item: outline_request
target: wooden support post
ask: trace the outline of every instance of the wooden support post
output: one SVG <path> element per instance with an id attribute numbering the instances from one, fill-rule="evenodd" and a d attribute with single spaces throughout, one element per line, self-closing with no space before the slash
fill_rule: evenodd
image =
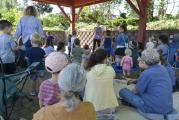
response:
<path id="1" fill-rule="evenodd" d="M 146 30 L 147 24 L 146 26 L 147 22 L 147 18 L 148 8 L 147 8 L 149 0 L 141 0 L 141 5 L 142 3 L 141 7 L 142 6 L 141 14 L 139 16 L 139 20 L 140 18 L 139 23 L 139 28 L 138 37 L 137 38 L 139 42 L 144 43 L 145 43 L 146 35 Z"/>
<path id="2" fill-rule="evenodd" d="M 72 21 L 71 23 L 72 31 L 76 30 L 75 29 L 75 24 L 76 20 L 75 15 L 75 8 L 73 7 L 71 7 L 71 13 Z"/>
<path id="3" fill-rule="evenodd" d="M 137 37 L 138 42 L 143 43 L 145 43 L 146 27 L 147 21 L 147 13 L 149 0 L 137 0 L 137 2 L 139 9 L 133 4 L 131 0 L 126 0 L 133 10 L 138 14 L 139 18 L 139 29 Z"/>

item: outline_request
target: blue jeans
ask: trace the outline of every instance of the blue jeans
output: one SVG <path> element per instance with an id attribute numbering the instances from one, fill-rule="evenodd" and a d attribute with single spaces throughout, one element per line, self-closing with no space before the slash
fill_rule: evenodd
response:
<path id="1" fill-rule="evenodd" d="M 137 95 L 133 93 L 128 89 L 126 88 L 124 88 L 120 90 L 119 94 L 121 98 L 125 101 L 129 103 L 138 109 L 143 112 L 145 112 L 144 105 L 144 101 L 141 99 L 143 98 L 141 98 Z"/>
<path id="2" fill-rule="evenodd" d="M 138 111 L 141 115 L 147 119 L 154 120 L 165 120 L 167 117 L 167 120 L 174 120 L 178 118 L 179 117 L 179 113 L 177 112 L 175 112 L 175 110 L 170 113 L 166 114 L 160 114 L 150 113 L 146 113 L 144 107 L 144 101 L 137 95 L 133 93 L 128 89 L 126 88 L 122 88 L 124 89 L 121 89 L 119 93 L 120 97 L 126 101 L 127 102 L 131 104 L 138 109 Z"/>

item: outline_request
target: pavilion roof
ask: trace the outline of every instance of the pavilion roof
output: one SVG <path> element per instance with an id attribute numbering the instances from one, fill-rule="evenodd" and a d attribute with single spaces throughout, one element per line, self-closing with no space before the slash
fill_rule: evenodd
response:
<path id="1" fill-rule="evenodd" d="M 109 1 L 111 0 L 32 0 L 34 1 L 47 3 L 52 4 L 56 4 L 61 6 L 72 7 L 77 8 L 90 5 L 97 4 Z"/>

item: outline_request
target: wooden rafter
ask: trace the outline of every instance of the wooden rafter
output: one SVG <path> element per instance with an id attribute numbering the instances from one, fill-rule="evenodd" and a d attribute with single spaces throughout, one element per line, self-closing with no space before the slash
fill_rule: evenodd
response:
<path id="1" fill-rule="evenodd" d="M 66 13 L 62 7 L 58 4 L 58 6 L 61 11 L 69 21 L 71 24 L 72 21 L 68 15 Z"/>
<path id="2" fill-rule="evenodd" d="M 139 8 L 140 15 L 143 16 L 144 15 L 144 11 L 143 7 L 141 3 L 141 0 L 136 0 L 137 2 L 137 4 Z"/>
<path id="3" fill-rule="evenodd" d="M 131 0 L 126 0 L 133 10 L 139 15 L 140 15 L 140 12 L 138 8 L 133 4 Z"/>
<path id="4" fill-rule="evenodd" d="M 82 6 L 79 10 L 77 15 L 75 21 L 77 21 L 79 17 L 81 12 L 83 9 L 83 8 Z"/>

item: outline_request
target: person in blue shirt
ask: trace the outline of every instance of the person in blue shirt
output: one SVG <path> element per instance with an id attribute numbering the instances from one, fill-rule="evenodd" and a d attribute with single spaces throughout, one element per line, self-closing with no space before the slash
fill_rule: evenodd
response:
<path id="1" fill-rule="evenodd" d="M 133 41 L 130 41 L 129 44 L 129 48 L 130 48 L 132 52 L 133 66 L 135 68 L 139 67 L 138 66 L 138 62 L 137 60 L 139 56 L 139 55 L 137 47 L 137 42 Z"/>
<path id="2" fill-rule="evenodd" d="M 104 50 L 107 52 L 108 56 L 109 57 L 110 57 L 112 44 L 111 31 L 110 30 L 106 30 L 106 35 L 103 42 Z"/>
<path id="3" fill-rule="evenodd" d="M 128 45 L 129 40 L 128 42 L 127 29 L 127 25 L 124 23 L 122 23 L 119 27 L 119 34 L 116 39 L 116 41 L 115 39 L 116 43 L 115 58 L 116 64 L 119 68 L 120 64 L 121 61 L 123 56 L 125 56 L 125 52 L 124 54 L 126 47 L 127 49 Z"/>
<path id="4" fill-rule="evenodd" d="M 37 33 L 33 33 L 30 38 L 32 46 L 32 47 L 27 50 L 26 55 L 28 59 L 28 64 L 30 65 L 34 62 L 38 62 L 40 63 L 38 67 L 36 68 L 35 72 L 31 75 L 32 85 L 31 91 L 30 95 L 34 96 L 37 95 L 36 89 L 37 79 L 38 76 L 43 77 L 44 75 L 44 69 L 43 60 L 45 57 L 45 52 L 40 46 L 42 41 L 40 35 Z"/>
<path id="5" fill-rule="evenodd" d="M 50 33 L 52 32 L 47 32 L 47 40 L 50 41 L 51 41 L 51 43 L 55 40 L 54 36 Z"/>
<path id="6" fill-rule="evenodd" d="M 33 6 L 29 6 L 24 10 L 24 14 L 19 21 L 16 28 L 16 32 L 15 35 L 17 38 L 22 37 L 23 44 L 25 45 L 26 49 L 30 48 L 31 46 L 30 37 L 32 33 L 36 32 L 42 37 L 40 38 L 45 38 L 45 34 L 44 34 L 42 26 L 40 22 L 37 18 L 37 11 L 35 7 Z"/>
<path id="7" fill-rule="evenodd" d="M 173 89 L 173 91 L 175 91 L 176 79 L 175 72 L 171 65 L 166 61 L 162 59 L 164 58 L 160 57 L 160 64 L 164 66 L 168 72 L 170 78 L 172 83 Z"/>
<path id="8" fill-rule="evenodd" d="M 167 61 L 169 52 L 169 48 L 168 43 L 169 43 L 168 36 L 164 35 L 160 35 L 159 38 L 158 42 L 159 46 L 157 48 L 158 53 L 159 52 L 163 59 L 163 60 Z"/>
<path id="9" fill-rule="evenodd" d="M 15 41 L 11 35 L 12 27 L 12 25 L 9 21 L 5 20 L 1 20 L 0 23 L 0 30 L 2 33 L 0 35 L 0 57 L 3 63 L 2 63 L 5 75 L 6 74 L 11 74 L 15 73 L 16 69 L 15 60 L 15 53 L 14 53 L 17 49 L 17 47 Z M 3 71 L 1 70 L 0 70 L 1 72 Z"/>
<path id="10" fill-rule="evenodd" d="M 116 39 L 116 43 L 117 45 L 116 49 L 115 54 L 119 56 L 124 56 L 125 55 L 124 52 L 126 48 L 127 46 L 128 48 L 129 39 L 128 41 L 127 30 L 127 25 L 124 23 L 120 25 L 119 28 L 119 34 Z"/>
<path id="11" fill-rule="evenodd" d="M 125 101 L 131 104 L 138 109 L 141 114 L 148 119 L 152 119 L 148 116 L 148 114 L 152 114 L 154 118 L 156 114 L 161 116 L 164 117 L 164 115 L 171 113 L 173 111 L 173 107 L 172 88 L 172 84 L 171 79 L 166 68 L 164 66 L 160 65 L 159 66 L 160 58 L 158 52 L 154 49 L 147 49 L 142 52 L 142 56 L 139 60 L 139 67 L 145 70 L 141 73 L 141 74 L 134 89 L 130 90 L 126 88 L 121 89 L 119 93 L 121 98 Z"/>

